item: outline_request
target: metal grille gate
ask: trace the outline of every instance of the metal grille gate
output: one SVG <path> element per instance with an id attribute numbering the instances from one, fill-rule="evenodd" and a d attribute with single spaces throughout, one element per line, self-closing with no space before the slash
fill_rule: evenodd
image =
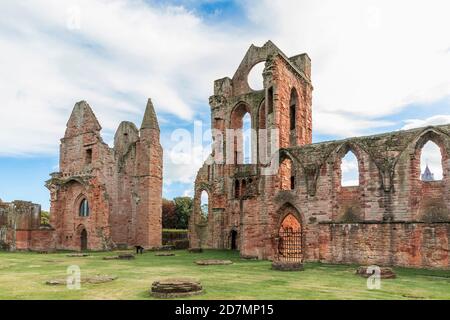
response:
<path id="1" fill-rule="evenodd" d="M 302 262 L 302 244 L 301 231 L 294 231 L 291 229 L 287 229 L 279 232 L 278 254 L 278 258 L 280 261 L 293 262 Z"/>

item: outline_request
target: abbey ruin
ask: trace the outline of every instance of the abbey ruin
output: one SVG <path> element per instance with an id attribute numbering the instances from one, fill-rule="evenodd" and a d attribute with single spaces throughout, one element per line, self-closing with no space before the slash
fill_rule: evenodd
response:
<path id="1" fill-rule="evenodd" d="M 210 156 L 198 172 L 195 182 L 194 207 L 189 224 L 189 239 L 191 248 L 209 248 L 239 250 L 242 257 L 260 259 L 387 265 L 411 267 L 449 268 L 450 210 L 450 125 L 435 126 L 321 143 L 312 143 L 312 98 L 311 61 L 307 53 L 288 57 L 270 41 L 261 47 L 251 46 L 232 78 L 222 78 L 214 82 L 214 93 L 210 98 L 213 149 Z M 53 173 L 46 184 L 51 196 L 50 225 L 42 225 L 40 221 L 40 206 L 27 202 L 0 203 L 0 248 L 8 250 L 106 250 L 140 245 L 147 248 L 161 245 L 162 170 L 163 153 L 157 116 L 149 99 L 140 130 L 132 122 L 122 122 L 116 132 L 112 149 L 102 140 L 101 127 L 90 106 L 84 100 L 76 104 L 68 121 L 65 136 L 61 139 L 59 172 Z M 443 179 L 437 181 L 429 169 L 421 173 L 420 160 L 423 146 L 430 141 L 438 145 L 442 158 Z M 357 186 L 342 186 L 342 158 L 350 152 L 356 156 L 359 177 Z M 265 62 L 263 90 L 253 90 L 248 83 L 248 74 L 257 63 Z M 245 155 L 244 117 L 251 119 L 251 155 Z M 208 202 L 202 206 L 201 198 L 205 193 Z"/>
<path id="2" fill-rule="evenodd" d="M 307 54 L 288 57 L 270 41 L 262 47 L 251 46 L 233 77 L 216 80 L 214 84 L 214 94 L 210 99 L 214 146 L 212 154 L 199 171 L 196 178 L 194 211 L 190 220 L 190 242 L 192 247 L 227 249 L 238 249 L 243 257 L 263 259 L 294 259 L 332 263 L 347 263 L 449 268 L 450 210 L 450 125 L 436 126 L 322 143 L 312 143 L 312 102 L 311 61 Z M 439 146 L 442 157 L 443 179 L 439 181 L 421 181 L 420 176 L 420 156 L 423 145 L 430 140 Z M 341 185 L 341 160 L 351 150 L 358 159 L 359 185 L 348 187 Z M 246 79 L 251 69 L 259 62 L 265 62 L 263 90 L 251 90 Z M 251 155 L 248 163 L 244 162 L 243 116 L 250 114 L 252 133 Z M 209 203 L 202 208 L 200 199 L 205 192 Z"/>

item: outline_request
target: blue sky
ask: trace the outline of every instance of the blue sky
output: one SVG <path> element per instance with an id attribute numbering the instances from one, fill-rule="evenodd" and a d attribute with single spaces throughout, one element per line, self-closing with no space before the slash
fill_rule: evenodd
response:
<path id="1" fill-rule="evenodd" d="M 215 79 L 232 76 L 250 44 L 261 45 L 270 38 L 289 56 L 305 52 L 311 56 L 313 71 L 313 138 L 314 142 L 450 122 L 450 41 L 448 34 L 450 23 L 446 14 L 450 9 L 447 1 L 433 0 L 425 5 L 422 1 L 395 1 L 348 0 L 338 3 L 334 1 L 243 1 L 201 1 L 87 0 L 71 1 L 70 5 L 61 1 L 37 0 L 32 3 L 14 2 L 0 2 L 0 49 L 5 58 L 1 60 L 0 93 L 0 198 L 7 201 L 20 199 L 38 202 L 47 210 L 49 195 L 44 185 L 49 173 L 58 169 L 58 145 L 73 106 L 78 100 L 88 100 L 103 127 L 102 135 L 110 146 L 116 128 L 123 119 L 140 124 L 147 98 L 151 97 L 156 107 L 162 131 L 161 140 L 165 151 L 164 196 L 168 198 L 192 194 L 195 174 L 206 153 L 197 142 L 192 149 L 197 152 L 196 159 L 181 165 L 173 162 L 173 132 L 182 128 L 192 133 L 195 121 L 203 123 L 203 130 L 208 129 L 210 118 L 208 100 Z"/>

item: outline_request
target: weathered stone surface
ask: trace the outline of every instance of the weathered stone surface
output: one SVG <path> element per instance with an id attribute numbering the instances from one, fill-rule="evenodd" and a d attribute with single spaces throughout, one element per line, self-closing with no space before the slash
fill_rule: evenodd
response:
<path id="1" fill-rule="evenodd" d="M 189 226 L 190 247 L 195 247 L 239 250 L 241 255 L 276 260 L 288 241 L 279 236 L 286 217 L 294 217 L 300 226 L 300 235 L 296 250 L 301 256 L 301 261 L 313 261 L 440 268 L 450 269 L 450 125 L 432 126 L 369 136 L 312 144 L 312 88 L 310 75 L 311 63 L 306 53 L 289 58 L 269 41 L 262 47 L 251 46 L 232 79 L 224 78 L 214 82 L 214 95 L 210 97 L 211 113 L 211 127 L 222 134 L 215 134 L 213 138 L 221 148 L 214 148 L 212 154 L 199 170 L 195 181 L 193 213 L 190 217 Z M 267 174 L 267 165 L 256 151 L 266 149 L 268 138 L 263 135 L 257 137 L 250 164 L 243 164 L 242 135 L 237 130 L 243 127 L 243 116 L 250 113 L 252 127 L 258 134 L 265 129 L 274 129 L 280 144 L 280 152 L 273 156 L 281 166 L 274 166 L 276 170 Z M 422 148 L 429 140 L 440 147 L 442 157 L 443 177 L 441 181 L 420 181 L 420 157 Z M 349 150 L 358 158 L 359 186 L 347 187 L 341 185 L 341 160 Z M 247 77 L 252 66 L 264 60 L 264 90 L 254 91 L 248 86 Z M 201 208 L 201 195 L 204 190 L 208 195 L 208 216 L 203 216 Z M 231 129 L 234 136 L 226 136 Z"/>
<path id="2" fill-rule="evenodd" d="M 194 295 L 198 295 L 203 293 L 203 288 L 200 282 L 196 280 L 181 278 L 173 278 L 175 279 L 170 279 L 155 281 L 152 285 L 150 292 L 152 296 L 159 298 L 167 299 L 168 298 L 185 297 Z"/>
<path id="3" fill-rule="evenodd" d="M 103 140 L 100 132 L 101 127 L 90 106 L 84 100 L 76 104 L 69 119 L 64 137 L 61 141 L 60 150 L 60 172 L 51 174 L 51 178 L 46 184 L 51 194 L 51 224 L 56 230 L 56 249 L 81 250 L 83 246 L 90 250 L 108 250 L 117 247 L 125 248 L 140 244 L 144 248 L 161 245 L 162 164 L 163 152 L 160 142 L 160 134 L 155 111 L 149 99 L 140 130 L 133 123 L 124 121 L 119 125 L 114 138 L 114 148 L 110 148 Z M 89 212 L 88 216 L 79 216 L 80 208 L 84 199 L 88 201 Z"/>
<path id="4" fill-rule="evenodd" d="M 380 267 L 380 278 L 383 279 L 392 279 L 396 278 L 396 275 L 392 268 L 384 267 Z M 361 266 L 356 270 L 356 274 L 361 276 L 367 278 L 374 274 L 376 272 L 374 271 L 370 272 L 370 271 L 367 266 Z"/>
<path id="5" fill-rule="evenodd" d="M 206 266 L 213 265 L 230 265 L 234 263 L 230 260 L 221 260 L 211 259 L 209 260 L 198 260 L 194 262 L 198 265 Z"/>
<path id="6" fill-rule="evenodd" d="M 81 277 L 80 281 L 82 285 L 83 284 L 98 284 L 103 283 L 110 282 L 117 279 L 117 277 L 115 276 L 101 275 L 94 275 L 96 276 Z M 67 279 L 66 279 L 60 278 L 62 279 L 54 279 L 46 281 L 47 286 L 48 285 L 66 285 L 67 283 Z"/>
<path id="7" fill-rule="evenodd" d="M 202 253 L 203 251 L 203 249 L 201 248 L 190 248 L 189 247 L 188 252 L 193 253 Z"/>
<path id="8" fill-rule="evenodd" d="M 175 256 L 175 253 L 165 252 L 158 252 L 160 253 L 156 253 L 155 256 Z"/>
<path id="9" fill-rule="evenodd" d="M 258 260 L 258 256 L 246 255 L 241 255 L 241 257 L 240 255 L 241 259 L 246 260 Z"/>
<path id="10" fill-rule="evenodd" d="M 303 271 L 304 269 L 303 264 L 300 262 L 293 262 L 277 261 L 273 261 L 272 264 L 272 268 L 273 270 L 284 271 Z"/>
<path id="11" fill-rule="evenodd" d="M 30 250 L 40 252 L 54 251 L 54 229 L 50 226 L 41 224 L 41 206 L 28 201 L 14 201 L 10 203 L 0 201 L 0 250 L 6 250 L 10 251 L 21 250 Z"/>
<path id="12" fill-rule="evenodd" d="M 119 258 L 119 256 L 106 256 L 101 259 L 105 260 L 118 260 Z"/>
<path id="13" fill-rule="evenodd" d="M 121 260 L 131 260 L 135 259 L 135 255 L 133 254 L 120 254 L 119 256 L 118 254 L 118 259 Z"/>
<path id="14" fill-rule="evenodd" d="M 147 250 L 150 251 L 166 251 L 173 250 L 176 248 L 172 245 L 163 245 L 165 246 L 161 246 L 153 247 Z"/>
<path id="15" fill-rule="evenodd" d="M 90 255 L 86 253 L 75 253 L 71 254 L 67 254 L 67 257 L 89 257 Z"/>

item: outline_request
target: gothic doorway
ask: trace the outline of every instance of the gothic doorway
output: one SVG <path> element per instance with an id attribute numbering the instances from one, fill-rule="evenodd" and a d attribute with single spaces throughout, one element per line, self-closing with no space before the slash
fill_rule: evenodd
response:
<path id="1" fill-rule="evenodd" d="M 81 251 L 83 251 L 87 250 L 88 245 L 87 238 L 87 233 L 86 229 L 82 229 L 81 233 L 80 234 L 80 239 L 81 247 L 80 245 Z"/>
<path id="2" fill-rule="evenodd" d="M 238 234 L 236 230 L 232 230 L 230 234 L 231 242 L 231 250 L 237 250 L 237 236 Z"/>
<path id="3" fill-rule="evenodd" d="M 302 229 L 301 225 L 299 221 L 294 214 L 288 213 L 284 218 L 281 223 L 279 230 L 277 254 L 279 261 L 292 262 L 302 262 Z"/>

